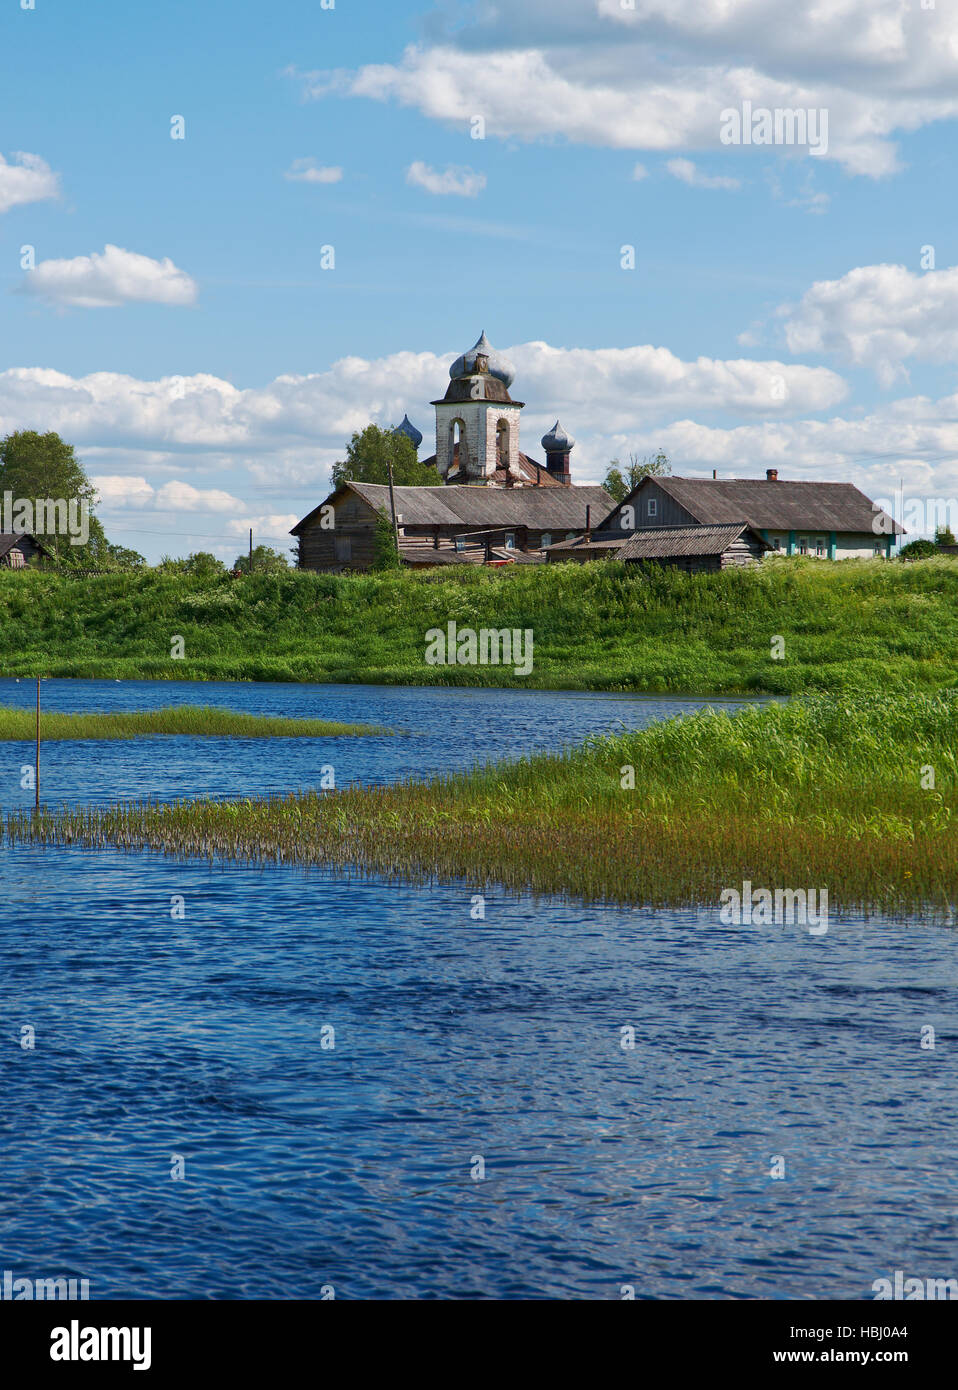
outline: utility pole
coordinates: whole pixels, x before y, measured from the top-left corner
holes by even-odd
[[[249,533],[249,573],[252,574],[253,570],[253,530],[251,526]]]
[[[392,518],[395,549],[398,564],[401,560],[400,553],[398,524],[395,504],[393,478],[393,469],[391,459],[387,463],[390,503]]]
[[[36,743],[35,766],[35,809],[38,813],[40,806],[40,678],[38,674],[36,689]]]

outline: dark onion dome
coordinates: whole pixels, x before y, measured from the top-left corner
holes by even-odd
[[[557,420],[552,429],[540,439],[541,445],[546,452],[565,452],[571,450],[575,444],[575,439],[565,431]]]
[[[495,350],[483,332],[472,348],[458,357],[449,370],[450,379],[455,379],[475,375],[476,357],[481,354],[486,357],[488,374],[502,382],[508,389],[515,377],[515,368],[511,362]]]
[[[408,414],[404,414],[403,420],[396,428],[394,432],[398,433],[402,433],[409,438],[417,450],[421,444],[423,439],[423,434],[408,420]]]

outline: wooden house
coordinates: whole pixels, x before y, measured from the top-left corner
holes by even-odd
[[[527,562],[541,558],[543,548],[561,539],[573,539],[606,518],[615,504],[602,486],[572,486],[497,488],[464,484],[456,486],[418,487],[396,486],[394,492],[401,556],[405,564],[428,565]],[[377,534],[383,517],[391,523],[389,486],[349,481],[340,486],[290,531],[299,541],[298,568],[323,571],[364,570],[371,568],[377,559]]]
[[[594,540],[604,540],[651,528],[714,525],[746,522],[767,542],[772,553],[809,555],[825,559],[889,557],[895,537],[904,529],[851,483],[779,480],[777,469],[768,469],[764,479],[711,479],[662,476],[644,478],[629,496],[598,526]]]
[[[50,552],[31,534],[24,532],[20,533],[0,533],[0,568],[11,569],[21,569],[34,566],[42,558],[52,558]]]

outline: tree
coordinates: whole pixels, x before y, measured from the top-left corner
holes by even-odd
[[[935,544],[938,546],[953,546],[958,544],[952,531],[948,525],[937,527],[935,535]]]
[[[255,547],[252,554],[252,573],[278,573],[288,569],[288,564],[286,556],[262,544]],[[246,553],[238,557],[233,568],[241,573],[250,574],[250,555]]]
[[[914,560],[931,557],[938,553],[938,546],[933,542],[926,539],[918,539],[903,546],[897,558],[905,560]]]
[[[372,569],[381,570],[400,568],[401,562],[396,550],[395,534],[391,518],[384,509],[377,513],[374,541],[375,556]]]
[[[0,493],[10,493],[15,504],[22,499],[34,505],[39,500],[72,504],[73,517],[68,526],[63,526],[61,517],[57,517],[55,531],[28,526],[60,565],[75,568],[93,568],[110,565],[109,545],[101,523],[92,513],[97,495],[74,451],[57,433],[51,432],[42,435],[35,431],[17,431],[0,440]],[[74,538],[78,537],[82,518],[81,503],[90,509],[87,538],[84,544],[73,544],[70,531],[72,525]],[[10,526],[10,520],[5,517],[4,526]]]
[[[379,484],[388,484],[388,462],[393,464],[393,480],[396,485],[419,486],[439,486],[441,481],[435,468],[420,462],[410,439],[405,434],[371,424],[360,432],[354,432],[347,448],[345,461],[334,463],[331,473],[332,487],[337,488],[347,480]]]
[[[134,550],[117,544],[107,543],[106,548],[106,556],[109,568],[127,570],[145,567],[146,561],[144,557]]]
[[[671,464],[667,456],[662,450],[655,455],[640,459],[635,453],[630,453],[628,466],[624,470],[619,460],[615,458],[611,461],[602,484],[616,502],[622,502],[646,476],[664,476],[671,473]]]
[[[227,573],[225,564],[210,552],[195,552],[184,558],[175,558],[164,556],[157,568],[166,573],[187,574],[205,578],[219,578]]]

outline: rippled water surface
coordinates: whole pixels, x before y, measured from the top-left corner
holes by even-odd
[[[33,1279],[70,1273],[91,1279],[93,1297],[318,1297],[330,1285],[339,1297],[619,1297],[626,1283],[641,1297],[870,1297],[872,1281],[897,1269],[930,1278],[956,1274],[956,1048],[958,997],[954,931],[930,924],[833,919],[824,938],[794,928],[721,927],[715,914],[588,909],[555,901],[487,894],[485,920],[472,920],[470,886],[411,888],[329,873],[182,863],[151,855],[3,847],[0,1026],[0,1267]],[[159,740],[49,745],[43,755],[44,800],[99,803],[127,796],[233,795],[314,784],[328,762],[340,781],[380,781],[573,742],[591,731],[636,724],[702,703],[574,694],[315,686],[49,682],[42,689],[49,709],[143,708],[180,701],[380,723],[405,730],[400,737],[322,741]],[[18,783],[29,745],[0,744],[0,799],[8,809],[33,799]],[[29,683],[0,682],[0,703],[32,702]],[[935,1028],[936,1049],[921,1050],[922,1027]],[[185,1161],[185,1181],[170,1180],[176,1155]],[[35,1028],[36,1048],[22,1048],[23,1028]],[[770,1178],[774,1158],[784,1160],[784,1179]],[[186,917],[170,917],[178,895]]]

